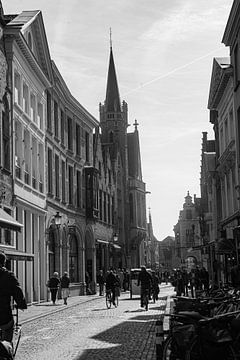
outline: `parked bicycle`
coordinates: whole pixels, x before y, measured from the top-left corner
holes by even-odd
[[[233,326],[234,322],[239,315],[240,311],[231,312],[207,318],[196,312],[189,312],[185,311],[177,314],[170,314],[171,320],[169,334],[164,342],[163,353],[163,360],[210,360],[214,359],[223,360],[234,360],[239,359],[239,346],[240,326],[238,321],[238,327]]]
[[[236,315],[239,314],[239,311],[235,312],[232,312],[215,316],[209,319],[200,319],[195,328],[195,335],[193,339],[192,339],[186,352],[186,360],[210,360],[214,359],[223,360],[235,360],[240,359],[238,355],[237,350],[234,346],[234,340],[231,333],[231,321],[236,318]]]

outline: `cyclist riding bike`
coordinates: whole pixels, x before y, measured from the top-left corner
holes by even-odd
[[[106,292],[110,290],[112,293],[112,301],[114,306],[116,306],[115,299],[115,287],[117,286],[118,282],[116,277],[112,270],[112,268],[106,278]]]
[[[141,266],[141,270],[138,276],[138,281],[137,286],[141,285],[141,297],[140,306],[143,307],[144,307],[144,297],[146,294],[147,291],[149,297],[149,292],[152,286],[152,278],[150,274],[147,271],[145,266]]]

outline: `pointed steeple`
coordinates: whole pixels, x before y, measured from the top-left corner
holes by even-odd
[[[112,45],[110,42],[110,55],[108,73],[107,85],[106,96],[105,105],[107,113],[108,112],[120,112],[121,110],[121,106],[119,93],[117,79],[114,62],[112,49]]]

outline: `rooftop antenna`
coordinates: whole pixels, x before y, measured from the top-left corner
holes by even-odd
[[[112,50],[112,31],[110,26],[110,47]]]

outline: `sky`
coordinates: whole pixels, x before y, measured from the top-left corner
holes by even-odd
[[[105,100],[110,44],[110,27],[112,32],[112,46],[121,100],[128,102],[129,132],[134,131],[133,122],[137,119],[139,132],[143,179],[150,194],[146,194],[147,208],[147,218],[150,210],[154,235],[160,241],[169,236],[174,236],[173,227],[178,222],[179,212],[182,209],[188,190],[191,196],[200,196],[200,177],[202,133],[207,131],[209,140],[214,138],[212,126],[209,121],[209,111],[207,107],[212,69],[213,57],[229,56],[229,49],[221,42],[233,1],[227,0],[98,0],[1,0],[5,14],[17,14],[24,10],[42,10],[43,18],[51,57],[55,62],[73,96],[99,121],[99,103]]]

